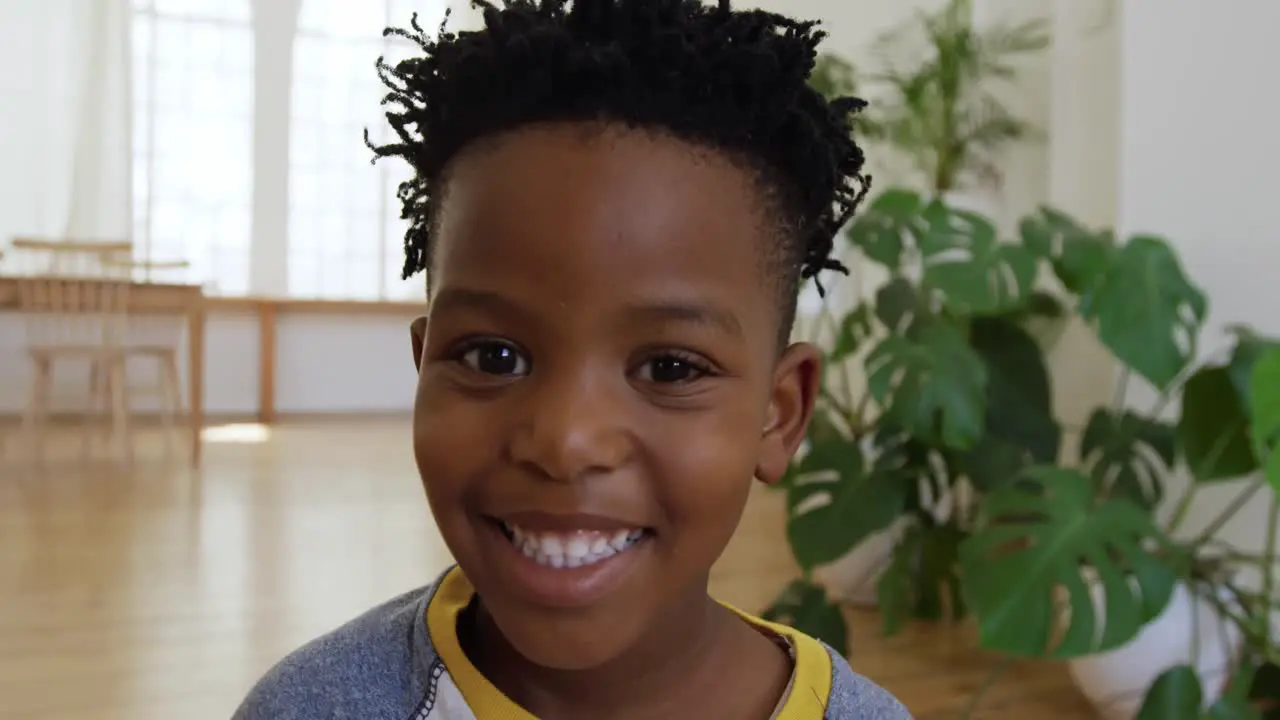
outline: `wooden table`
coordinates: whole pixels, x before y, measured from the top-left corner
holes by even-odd
[[[204,401],[205,353],[205,328],[206,306],[202,286],[186,284],[133,283],[129,290],[129,313],[143,315],[176,315],[185,317],[187,329],[188,373],[188,417],[192,447],[191,456],[193,466],[199,467],[202,456],[202,433],[205,423]],[[0,312],[18,310],[18,281],[13,277],[0,276]]]

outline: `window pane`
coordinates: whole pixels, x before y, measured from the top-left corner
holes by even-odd
[[[253,56],[248,0],[138,0],[134,6],[135,147],[134,206],[136,244],[142,257],[155,260],[187,260],[190,264],[189,280],[206,284],[212,292],[243,293],[248,289],[251,221]]]
[[[175,18],[232,21],[248,25],[251,20],[249,0],[146,0],[142,2],[135,2],[135,8],[142,9],[153,7],[156,14]]]
[[[406,165],[392,161],[371,165],[372,153],[362,141],[366,128],[377,143],[390,135],[379,101],[385,92],[375,70],[376,58],[405,53],[392,45],[405,43],[382,38],[382,30],[390,24],[404,25],[410,13],[390,16],[387,9],[405,4],[400,0],[303,0],[295,44],[290,143],[290,173],[289,294],[328,298],[365,299],[413,297],[414,287],[421,294],[421,279],[399,281],[404,223],[398,219],[397,184],[408,177]],[[416,0],[412,4],[426,27],[436,27],[443,15],[443,0]]]

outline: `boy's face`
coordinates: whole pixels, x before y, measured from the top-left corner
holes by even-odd
[[[566,669],[598,666],[665,632],[681,632],[705,605],[708,572],[736,529],[753,477],[776,482],[803,436],[816,392],[819,358],[811,346],[794,346],[779,356],[777,291],[764,251],[776,233],[750,175],[719,155],[670,138],[634,130],[550,124],[509,133],[456,159],[440,211],[428,321],[415,324],[414,351],[421,367],[414,426],[415,453],[431,506],[445,541],[507,641],[532,663]]]

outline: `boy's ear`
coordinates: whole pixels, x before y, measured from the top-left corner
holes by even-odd
[[[420,370],[422,355],[425,343],[425,335],[427,323],[427,316],[420,316],[412,321],[410,326],[411,344],[415,369]]]
[[[781,357],[775,371],[772,394],[768,411],[756,473],[756,477],[768,484],[776,483],[783,477],[794,454],[803,440],[814,408],[821,379],[822,353],[812,344],[798,343],[788,348]]]

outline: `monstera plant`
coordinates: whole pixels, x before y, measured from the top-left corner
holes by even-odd
[[[893,633],[907,618],[975,617],[984,647],[1018,657],[1075,658],[1123,646],[1162,613],[1179,583],[1212,603],[1246,640],[1239,676],[1280,670],[1280,655],[1268,627],[1276,559],[1270,543],[1255,557],[1222,546],[1213,536],[1257,491],[1280,484],[1280,343],[1236,327],[1225,350],[1202,357],[1198,344],[1208,305],[1165,240],[1146,234],[1120,240],[1112,232],[1087,229],[1060,212],[1045,208],[1023,220],[1016,238],[1000,238],[992,220],[898,188],[879,195],[847,230],[848,241],[889,277],[871,299],[842,311],[829,304],[820,321],[828,329],[830,372],[807,443],[783,483],[789,510],[787,537],[804,576],[787,587],[765,614],[796,625],[847,652],[844,616],[812,574],[879,532],[894,531],[893,558],[877,583],[885,632]],[[1159,392],[1154,406],[1139,411],[1119,401],[1095,410],[1067,448],[1042,347],[1031,329],[1037,318],[1066,311],[1088,324],[1128,378],[1140,378]],[[1192,500],[1201,488],[1251,475],[1244,497],[1198,536],[1188,541],[1177,532]],[[1179,665],[1153,684],[1150,706],[1200,697],[1196,674]],[[1155,512],[1178,473],[1189,476],[1169,524],[1160,524]],[[1241,588],[1223,567],[1247,561],[1263,573],[1262,590]],[[848,364],[861,367],[865,390],[850,392]],[[1246,707],[1243,682],[1224,700]],[[1280,512],[1272,512],[1271,541]]]

